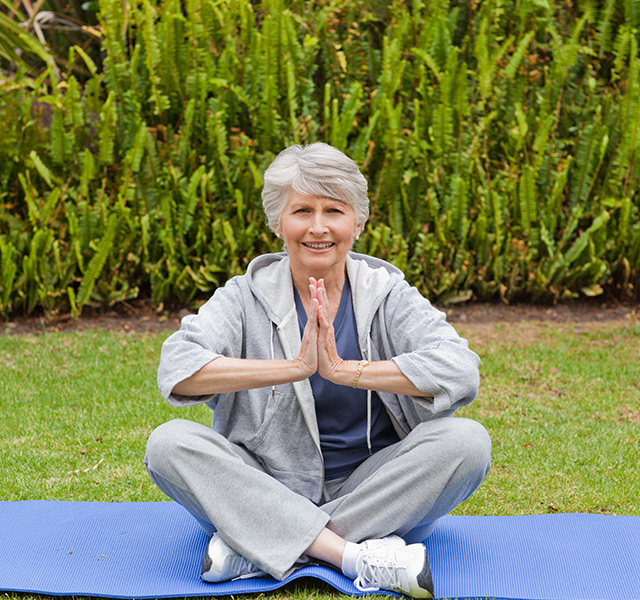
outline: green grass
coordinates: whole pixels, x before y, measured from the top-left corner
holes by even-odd
[[[163,401],[154,382],[160,348],[164,335],[87,331],[80,333],[57,333],[20,337],[0,337],[0,367],[3,373],[0,389],[3,400],[3,418],[0,424],[0,460],[2,464],[2,500],[48,499],[94,501],[135,501],[162,500],[163,496],[148,479],[142,461],[147,437],[157,425],[178,415],[203,422],[210,422],[210,411],[204,407],[176,410]]]
[[[470,325],[459,327],[483,359],[481,393],[474,403],[457,414],[480,420],[490,432],[494,443],[492,472],[475,495],[456,510],[457,514],[504,515],[574,512],[640,515],[640,482],[637,477],[637,460],[640,448],[640,325],[615,323],[591,325],[512,323],[481,328]],[[147,477],[142,462],[147,435],[159,424],[177,416],[208,423],[210,414],[207,408],[174,409],[166,404],[156,390],[155,375],[161,343],[166,336],[127,332],[88,331],[19,336],[0,335],[0,393],[3,401],[0,425],[1,500],[48,499],[94,501],[153,501],[165,499]],[[322,586],[297,584],[266,597],[327,598],[342,597]],[[12,599],[33,597],[9,594]]]
[[[579,326],[551,324],[537,325],[515,323],[498,327],[511,330],[502,342],[499,336],[488,343],[473,344],[483,357],[481,393],[477,400],[458,414],[478,419],[487,427],[493,439],[492,470],[485,483],[472,498],[458,509],[458,513],[504,515],[573,512],[640,515],[640,481],[637,476],[640,445],[640,327],[636,324]],[[526,329],[519,337],[518,328]]]

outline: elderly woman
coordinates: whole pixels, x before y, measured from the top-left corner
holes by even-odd
[[[386,589],[416,597],[433,597],[431,572],[423,541],[439,519],[472,494],[489,472],[491,442],[484,428],[474,421],[451,417],[456,409],[472,401],[477,394],[479,360],[437,310],[404,280],[402,272],[382,260],[350,252],[368,217],[367,182],[351,159],[329,145],[318,143],[304,147],[293,146],[280,153],[264,174],[263,203],[270,227],[283,242],[287,252],[260,256],[250,263],[246,274],[229,280],[195,315],[184,318],[180,329],[163,344],[158,377],[160,391],[172,405],[183,406],[205,403],[214,410],[212,428],[179,419],[160,426],[150,437],[145,462],[152,480],[169,496],[184,506],[211,536],[202,561],[202,579],[213,582],[268,574],[282,580],[294,569],[313,561],[337,567],[363,591]]]

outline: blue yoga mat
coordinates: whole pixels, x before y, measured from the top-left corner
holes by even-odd
[[[266,592],[303,576],[321,579],[348,595],[361,595],[347,578],[328,568],[314,566],[301,569],[284,582],[263,578],[207,585],[199,579],[200,560],[208,538],[188,513],[172,502],[146,503],[98,503],[39,501],[0,502],[0,590],[57,595],[144,599],[149,598],[206,596]],[[610,516],[582,514],[501,517],[446,516],[425,543],[432,563],[436,595],[445,598],[494,598],[520,600],[640,600],[640,517]]]

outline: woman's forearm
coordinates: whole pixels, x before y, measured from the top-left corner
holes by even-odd
[[[357,381],[357,388],[404,395],[433,398],[433,394],[424,392],[418,389],[402,372],[395,362],[391,360],[371,362],[362,370]],[[353,360],[346,360],[341,363],[332,374],[331,379],[336,384],[348,386],[352,386],[360,362]]]
[[[402,372],[395,362],[391,360],[369,362],[364,369],[359,369],[359,361],[341,359],[338,354],[335,338],[335,332],[330,317],[329,305],[323,279],[318,282],[310,280],[313,294],[317,303],[318,326],[317,335],[318,359],[318,369],[320,374],[327,379],[339,385],[352,386],[357,378],[357,387],[373,391],[433,398],[433,394],[419,390]]]
[[[173,393],[184,396],[198,396],[232,392],[293,382],[302,380],[311,375],[298,360],[267,360],[220,357],[208,363],[194,374],[174,386]],[[362,370],[357,383],[357,388],[391,393],[427,397],[434,397],[429,393],[422,392],[404,375],[394,361],[376,361],[369,364]],[[343,361],[331,376],[331,380],[340,385],[351,386],[358,367],[358,361]]]
[[[297,360],[276,359],[272,360],[246,359],[219,357],[208,363],[198,371],[174,386],[172,393],[184,396],[198,396],[232,392],[299,381],[309,376],[304,369],[304,365]]]

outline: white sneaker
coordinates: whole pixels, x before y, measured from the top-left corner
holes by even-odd
[[[267,574],[231,548],[220,536],[216,531],[212,536],[205,550],[203,557],[201,571],[201,579],[206,582],[214,583],[246,578],[266,576]]]
[[[355,560],[355,570],[357,574],[354,581],[355,587],[364,592],[373,592],[382,589],[401,593],[416,598],[434,598],[433,584],[430,566],[424,545],[416,543],[408,546],[399,536],[391,536],[380,540],[370,540],[360,544],[361,548]]]

